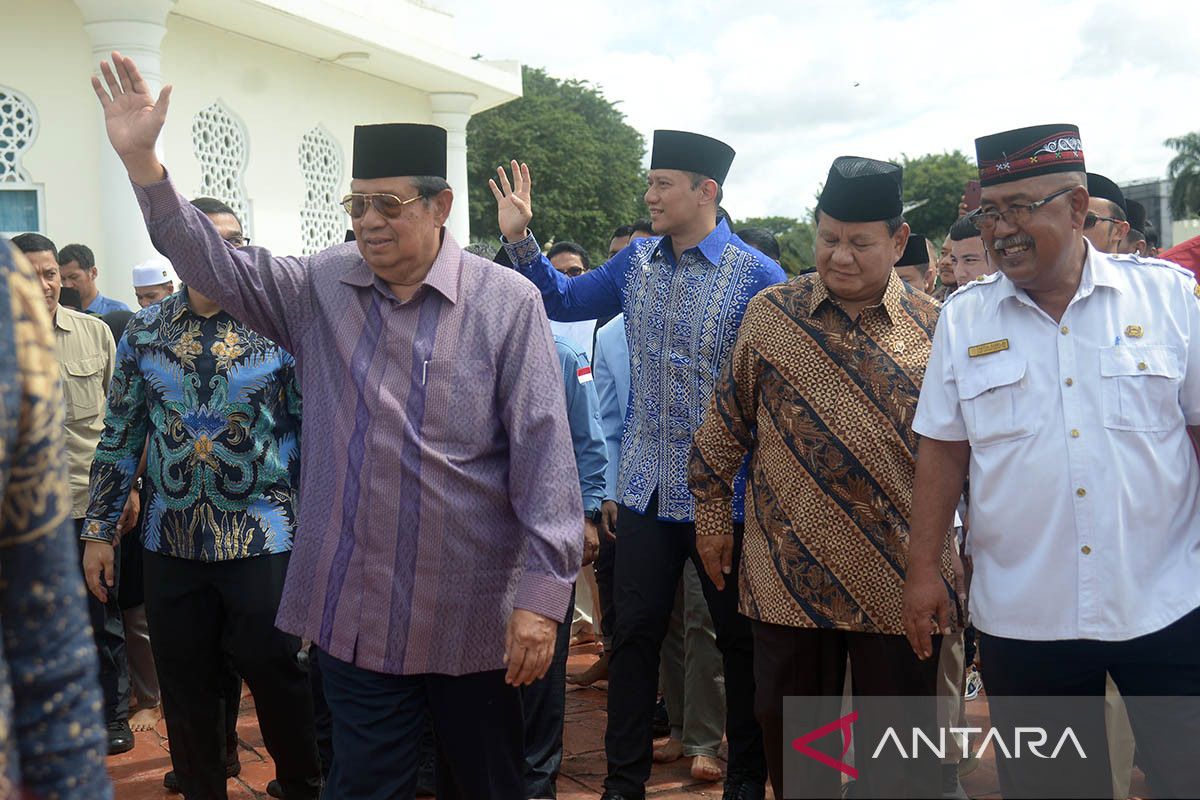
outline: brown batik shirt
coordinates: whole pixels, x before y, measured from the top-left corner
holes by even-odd
[[[750,301],[735,349],[716,387],[713,403],[696,435],[690,466],[690,484],[697,501],[697,535],[732,534],[732,482],[746,454],[750,454],[743,554],[739,573],[740,611],[753,619],[780,625],[902,635],[901,600],[908,550],[909,524],[918,437],[911,428],[939,309],[937,302],[891,275],[881,304],[866,308],[852,321],[814,272],[765,290]],[[953,607],[954,594],[948,543],[942,558],[942,575]]]

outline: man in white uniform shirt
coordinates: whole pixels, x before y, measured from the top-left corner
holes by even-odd
[[[1191,439],[1200,431],[1200,290],[1193,275],[1166,262],[1102,254],[1082,237],[1089,202],[1079,130],[1066,124],[1019,129],[976,140],[983,195],[975,220],[997,273],[974,283],[945,302],[913,426],[922,437],[918,461],[905,606],[905,629],[919,657],[931,656],[930,635],[946,625],[949,611],[938,573],[938,557],[969,467],[971,491],[972,616],[981,636],[980,647],[993,724],[1011,737],[1013,726],[1046,726],[1051,751],[1068,723],[1087,757],[1069,744],[1054,758],[997,758],[1002,796],[1111,796],[1103,717],[1104,676],[1109,672],[1129,707],[1142,765],[1156,797],[1200,797],[1195,751],[1200,727],[1200,469]],[[1072,703],[1021,704],[1016,696],[1070,697]],[[1153,703],[1148,696],[1171,696],[1168,703]]]

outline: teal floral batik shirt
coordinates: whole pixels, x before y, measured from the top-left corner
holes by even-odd
[[[146,492],[142,510],[144,545],[147,550],[170,556],[205,561],[220,561],[291,551],[296,519],[296,493],[299,477],[300,398],[293,358],[272,341],[250,330],[223,311],[207,318],[192,312],[185,289],[133,316],[118,346],[104,430],[90,473],[90,499],[83,539],[111,542],[146,443],[147,447]]]

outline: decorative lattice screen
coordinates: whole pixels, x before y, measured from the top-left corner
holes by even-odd
[[[323,127],[316,126],[303,135],[299,149],[299,162],[306,189],[305,199],[300,215],[303,254],[312,254],[343,241],[348,219],[338,204],[338,197],[343,171],[343,162],[341,150],[337,143]]]

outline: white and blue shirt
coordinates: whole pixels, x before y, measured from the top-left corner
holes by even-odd
[[[656,492],[659,519],[684,523],[694,519],[694,499],[688,487],[687,474],[693,434],[711,404],[714,384],[733,348],[748,300],[764,288],[785,281],[785,273],[776,263],[744,243],[722,222],[698,245],[684,252],[677,263],[668,236],[637,239],[602,266],[574,279],[556,271],[531,234],[521,241],[504,244],[512,261],[541,291],[547,315],[554,321],[590,320],[623,311],[629,348],[630,393],[620,452],[620,466],[616,501],[642,514]]]

